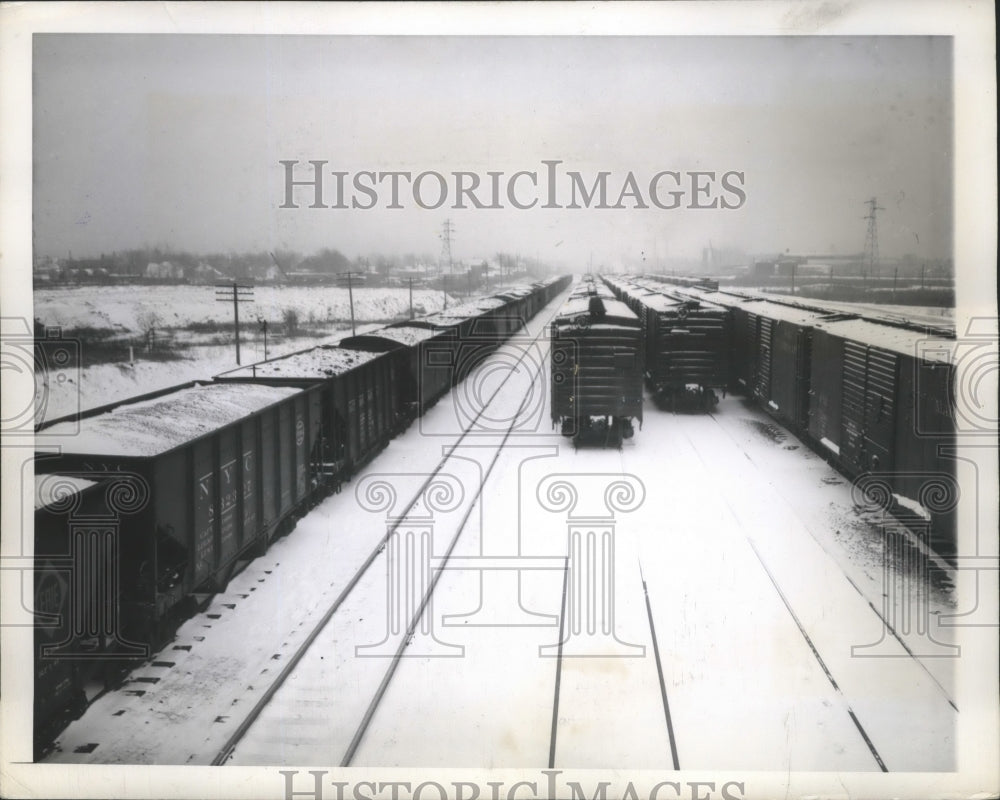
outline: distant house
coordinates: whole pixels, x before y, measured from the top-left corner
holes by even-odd
[[[204,284],[212,284],[229,280],[225,275],[213,267],[201,261],[191,272],[190,279],[191,283]]]
[[[175,265],[168,261],[165,261],[160,263],[150,262],[145,269],[145,278],[164,280],[182,280],[184,277],[184,268],[180,265]]]
[[[279,283],[283,282],[285,277],[283,271],[273,264],[268,265],[260,264],[256,264],[249,267],[249,275],[256,283]]]

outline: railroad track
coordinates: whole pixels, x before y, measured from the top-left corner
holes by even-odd
[[[316,623],[277,676],[242,720],[210,762],[214,766],[223,765],[230,761],[266,709],[305,661],[325,649],[314,647],[338,612],[348,600],[358,585],[384,553],[389,542],[398,527],[417,503],[424,492],[444,471],[458,450],[503,390],[510,378],[526,359],[526,348],[513,367],[485,401],[475,416],[463,430],[412,497],[345,587]],[[506,442],[516,426],[531,396],[529,391],[521,400],[506,431],[496,433],[499,438],[485,471],[443,556],[415,610],[408,620],[398,644],[343,753],[329,760],[339,759],[340,766],[350,766],[404,656],[404,652],[421,621],[447,562],[464,531],[472,511],[480,501],[480,497]],[[543,342],[548,323],[548,318],[531,340],[533,345]],[[320,711],[324,720],[328,719],[325,711]],[[558,308],[560,297],[552,302]]]
[[[862,722],[863,714],[853,707],[850,698],[834,674],[836,670],[821,653],[822,648],[810,634],[809,625],[805,623],[787,589],[783,588],[783,579],[769,566],[768,557],[762,550],[762,545],[743,525],[746,542],[812,655],[836,694],[840,697],[842,704],[875,763],[882,772],[890,772],[885,755],[876,747],[875,738]],[[957,706],[945,688],[923,661],[917,657],[905,641],[842,566],[838,577],[843,577],[864,601],[871,613],[875,615],[908,658],[929,680],[952,709],[957,712]],[[750,454],[719,421],[715,415],[709,414],[716,429],[738,447],[750,461],[754,463]],[[734,518],[741,519],[740,511],[732,505],[729,498],[723,498]],[[808,525],[803,525],[809,532],[816,544],[832,557]],[[684,435],[693,451],[703,458],[689,435]],[[706,469],[713,468],[702,459]]]
[[[913,660],[935,685],[951,707],[957,712],[958,708],[952,696],[929,668],[924,661],[917,657],[913,650],[896,628],[846,570],[841,568],[842,575],[868,606],[871,611],[908,656]],[[921,552],[941,570],[947,572],[947,564],[915,536],[909,536],[912,546]],[[752,457],[740,443],[719,421],[715,414],[707,414],[735,445],[742,450],[745,456],[753,463]],[[809,525],[805,526],[818,545],[831,555],[824,543],[815,533]],[[756,548],[753,549],[766,572],[767,567]],[[794,611],[789,607],[789,612],[794,616]],[[773,583],[775,578],[768,572]],[[780,593],[780,589],[775,583],[775,587]]]

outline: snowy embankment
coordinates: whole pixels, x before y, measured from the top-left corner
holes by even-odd
[[[142,332],[144,315],[155,313],[159,319],[158,327],[182,329],[193,324],[233,323],[232,303],[217,302],[215,286],[130,286],[88,286],[37,290],[34,295],[34,316],[48,326],[60,326],[65,330],[85,328],[106,329],[137,335]],[[240,317],[250,321],[267,320],[269,324],[282,322],[286,310],[295,309],[299,323],[349,321],[351,317],[349,290],[341,287],[259,286],[253,288],[253,301],[240,304]],[[404,288],[353,288],[354,315],[357,322],[389,321],[409,315],[409,290]],[[445,305],[443,292],[420,289],[413,292],[414,311],[419,316],[439,310]]]
[[[64,337],[79,329],[111,329],[125,336],[139,336],[143,314],[156,312],[161,330],[214,322],[232,324],[232,304],[216,303],[213,286],[121,286],[39,290],[35,295],[34,316],[48,326],[61,326]],[[135,362],[97,364],[81,369],[75,367],[53,376],[37,375],[39,423],[94,407],[195,380],[209,380],[215,375],[236,366],[234,344],[179,347],[173,360],[144,361],[141,347],[134,348]],[[295,309],[301,326],[312,320],[327,325],[328,337],[269,335],[266,357],[271,358],[321,344],[335,343],[350,333],[350,307],[347,289],[324,287],[256,287],[254,303],[241,304],[241,319],[250,323],[241,330],[241,363],[248,364],[265,359],[264,337],[256,324],[258,317],[280,324],[285,309]],[[394,319],[409,317],[409,294],[407,289],[354,289],[355,326],[359,333]],[[439,292],[416,290],[413,294],[414,311],[418,316],[443,309],[445,296]],[[80,350],[86,363],[87,340],[80,334]],[[458,302],[452,296],[449,307]]]

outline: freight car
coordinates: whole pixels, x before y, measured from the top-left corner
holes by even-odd
[[[318,347],[229,371],[208,384],[188,383],[42,424],[36,431],[47,447],[36,455],[36,483],[60,488],[54,500],[35,502],[36,652],[42,656],[70,641],[74,658],[36,658],[36,753],[86,704],[84,688],[90,681],[108,682],[164,644],[182,619],[225,584],[246,561],[264,551],[276,537],[290,530],[297,518],[350,477],[418,413],[422,413],[459,378],[455,358],[469,333],[475,348],[494,349],[514,323],[498,323],[514,304],[517,321],[523,309],[539,310],[569,283],[566,277],[539,282],[528,293],[463,305],[452,317],[424,318],[366,333],[336,346]]]
[[[955,507],[957,503],[956,462],[941,445],[955,444],[954,402],[950,392],[955,378],[950,341],[862,319],[835,318],[819,321],[813,330],[810,377],[810,412],[807,433],[849,478],[864,475],[886,483],[894,497],[886,498],[889,510],[922,528],[921,520],[932,522],[928,531],[931,545],[941,554],[953,557],[956,548]]]
[[[643,385],[642,331],[639,318],[624,304],[594,286],[585,286],[575,291],[560,309],[551,326],[551,417],[554,424],[560,424],[563,435],[572,436],[575,445],[593,444],[620,447],[622,440],[634,435],[633,420],[642,421]]]
[[[934,550],[950,558],[956,545],[956,497],[955,462],[941,446],[955,443],[952,353],[954,342],[941,328],[864,317],[797,301],[779,302],[744,292],[699,292],[696,296],[727,305],[732,315],[733,384],[759,402],[762,408],[792,430],[848,478],[879,482],[887,490],[886,509],[925,533]]]
[[[392,373],[399,376],[398,389],[406,423],[426,412],[452,385],[455,371],[451,368],[453,347],[446,329],[415,323],[401,323],[341,340],[340,347],[376,353],[389,353],[393,362]]]
[[[403,390],[408,378],[391,352],[374,352],[333,345],[324,345],[228,371],[215,377],[216,382],[303,388],[317,385],[320,393],[319,407],[324,434],[321,461],[324,477],[335,486],[376,455],[407,423],[406,399]]]
[[[59,728],[82,708],[87,683],[107,684],[150,655],[191,611],[198,597],[220,590],[243,561],[260,552],[304,510],[320,488],[315,466],[319,431],[316,391],[284,388],[187,384],[85,412],[76,420],[56,420],[43,427],[46,445],[59,447],[59,453],[40,453],[36,458],[35,556],[36,560],[36,640],[35,749],[40,752]]]
[[[95,662],[87,657],[101,652],[103,643],[96,640],[103,631],[78,615],[80,625],[74,626],[70,598],[73,593],[73,540],[79,537],[85,546],[86,527],[71,525],[73,511],[86,509],[93,518],[93,510],[102,500],[102,482],[69,475],[40,475],[35,477],[33,603],[35,622],[33,633],[33,656],[35,691],[33,707],[34,729],[34,753],[36,760],[43,755],[47,744],[62,725],[80,713],[86,705],[85,687],[89,682]]]
[[[717,403],[716,388],[725,393],[729,379],[730,313],[725,307],[693,297],[657,291],[625,281],[605,279],[607,284],[642,320],[644,343],[645,377],[658,402],[671,409],[690,408],[711,409]]]

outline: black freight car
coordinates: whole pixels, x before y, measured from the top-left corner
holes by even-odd
[[[594,292],[569,298],[558,312],[551,326],[551,417],[554,423],[560,423],[562,434],[574,437],[574,444],[596,444],[620,446],[622,439],[633,436],[632,419],[642,420],[643,380],[642,333],[639,318],[621,302]]]
[[[897,516],[912,514],[931,522],[932,545],[943,554],[955,553],[956,462],[939,445],[955,443],[954,403],[951,393],[954,377],[951,340],[857,318],[818,321],[813,331],[811,369],[811,410],[807,432],[847,476],[854,478],[864,474],[884,481],[891,487]]]
[[[461,304],[424,318],[423,323],[436,329],[448,332],[446,342],[450,343],[451,351],[449,362],[454,385],[461,382],[508,338],[510,325],[502,314],[507,302],[500,300],[488,300],[481,304],[476,302]],[[441,346],[431,357],[435,365],[444,363],[445,355]]]
[[[765,301],[751,300],[733,300],[731,304],[734,339],[734,372],[737,388],[755,397],[767,411],[797,432],[804,432],[807,426],[812,405],[811,369],[813,329],[819,321],[844,317]]]
[[[718,402],[713,389],[725,390],[728,384],[729,312],[723,307],[696,299],[660,294],[639,297],[640,313],[644,328],[646,377],[658,400],[674,407],[688,405],[708,410]]]
[[[398,388],[405,411],[407,423],[426,412],[441,396],[451,388],[454,376],[452,353],[454,349],[447,330],[419,324],[400,323],[341,340],[340,345],[347,348],[378,353],[389,353],[395,363],[393,368],[398,378]]]
[[[38,473],[68,473],[76,476],[127,474],[135,477],[142,502],[116,525],[120,534],[104,544],[109,550],[101,556],[116,565],[121,586],[111,602],[123,639],[151,648],[163,642],[195,595],[214,593],[224,588],[241,561],[264,550],[272,538],[287,530],[321,483],[319,468],[322,437],[319,390],[244,384],[189,384],[83,413],[79,420],[55,420],[45,427],[46,443],[60,446],[60,453],[35,460]]]
[[[324,477],[336,486],[379,452],[405,424],[406,412],[399,386],[403,379],[389,353],[378,353],[331,345],[324,345],[228,371],[215,377],[216,382],[298,387],[319,385],[324,435],[322,459]]]
[[[74,569],[74,539],[85,537],[87,531],[82,524],[73,525],[74,512],[80,511],[93,520],[93,505],[99,504],[103,490],[99,481],[66,475],[37,475],[35,480],[34,522],[33,643],[34,705],[34,757],[38,760],[53,737],[67,722],[80,714],[86,706],[85,685],[89,677],[88,665],[95,665],[91,657],[103,650],[105,643],[98,638],[107,626],[91,626],[91,615],[78,605],[74,608],[71,597],[86,599],[90,593],[73,592],[81,577],[80,569]]]

